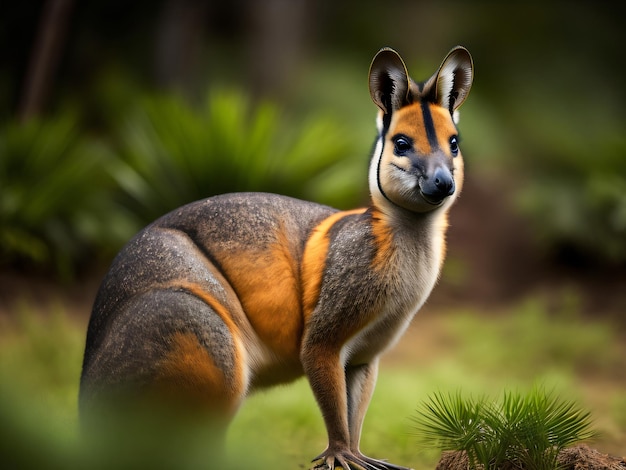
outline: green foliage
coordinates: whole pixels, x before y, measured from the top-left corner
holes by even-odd
[[[239,191],[267,191],[338,205],[355,202],[366,187],[365,163],[359,155],[351,155],[350,143],[344,139],[341,125],[330,118],[316,115],[296,124],[282,116],[278,107],[268,102],[253,104],[243,94],[231,91],[213,91],[199,109],[193,108],[176,96],[150,96],[142,100],[137,111],[126,122],[120,131],[119,146],[120,159],[115,168],[115,179],[127,195],[123,202],[146,223],[181,205],[216,194]],[[335,193],[328,194],[326,182],[334,177],[340,180],[343,187]],[[355,178],[350,176],[362,168],[363,174]]]
[[[558,452],[573,443],[593,437],[595,433],[591,429],[590,415],[579,408],[573,402],[563,401],[539,388],[535,388],[527,394],[505,392],[500,402],[491,401],[484,397],[479,399],[463,398],[460,393],[436,393],[421,405],[414,420],[416,434],[422,444],[445,450],[466,451],[472,469],[499,469],[506,463],[512,463],[515,467],[536,470],[556,470]]]
[[[113,183],[107,176],[107,168],[113,157],[104,146],[94,140],[88,140],[80,135],[77,120],[71,113],[64,113],[53,119],[33,120],[23,124],[8,122],[0,130],[0,187],[2,191],[0,202],[0,260],[4,263],[27,262],[40,266],[48,266],[65,276],[70,275],[76,265],[93,255],[95,250],[106,251],[116,246],[128,235],[129,221],[123,210],[113,204],[107,191]]]
[[[488,429],[483,429],[480,416],[483,409],[483,403],[461,399],[460,394],[452,395],[434,394],[429,402],[425,402],[415,422],[416,429],[420,442],[427,444],[432,444],[445,450],[465,450],[472,449],[476,441],[482,438],[484,432],[489,431]],[[475,459],[478,453],[482,453],[482,449],[479,445],[470,458]],[[488,439],[489,435],[484,437]]]
[[[362,202],[366,189],[367,156],[356,153],[344,136],[341,125],[331,118],[315,114],[300,123],[283,116],[277,106],[268,102],[254,104],[240,92],[212,92],[198,111],[176,96],[147,96],[127,107],[135,109],[123,123],[99,140],[83,132],[79,119],[70,113],[20,124],[8,121],[0,131],[0,185],[3,194],[0,203],[0,263],[7,264],[25,262],[51,269],[66,277],[72,275],[81,264],[110,256],[142,226],[181,205],[216,194],[237,191],[270,191],[337,206],[350,206]]]

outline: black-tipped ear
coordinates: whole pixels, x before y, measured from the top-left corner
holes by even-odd
[[[395,51],[389,48],[384,48],[377,53],[372,62],[369,73],[369,83],[370,93],[373,101],[385,114],[389,114],[405,105],[409,100],[409,79],[406,67],[400,55]]]
[[[451,50],[443,61],[436,75],[435,82],[435,102],[441,106],[449,110],[451,114],[464,102],[470,90],[473,80],[473,60],[468,50],[461,46],[457,46]]]

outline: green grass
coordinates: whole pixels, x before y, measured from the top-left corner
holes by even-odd
[[[533,297],[504,312],[488,317],[487,321],[477,321],[476,311],[458,312],[447,319],[447,329],[456,344],[460,347],[465,362],[487,372],[491,371],[496,373],[501,370],[504,364],[512,364],[516,375],[528,380],[540,373],[575,373],[606,374],[617,373],[623,365],[619,350],[619,342],[615,341],[614,326],[607,322],[594,322],[580,316],[576,298],[565,292],[560,302],[561,306],[551,313],[547,301],[538,297]]]
[[[18,468],[32,468],[45,462],[51,466],[62,467],[74,452],[77,418],[76,401],[84,334],[59,305],[50,307],[43,316],[35,312],[32,305],[21,303],[15,306],[9,319],[0,316],[0,341],[0,454],[6,463],[16,459]]]
[[[391,355],[383,359],[376,391],[365,421],[361,447],[366,454],[421,469],[434,468],[440,452],[421,445],[415,436],[413,420],[420,406],[434,393],[461,393],[465,396],[500,396],[506,390],[530,391],[534,384],[540,384],[565,400],[574,400],[590,411],[601,435],[594,443],[600,450],[617,452],[626,434],[626,407],[623,399],[624,377],[619,373],[626,365],[619,331],[607,321],[592,321],[565,310],[549,315],[547,305],[535,298],[495,315],[469,311],[451,311],[420,314],[407,334],[407,343],[399,345],[404,355]],[[82,454],[77,447],[77,392],[86,321],[69,316],[65,308],[59,305],[39,307],[22,302],[0,318],[0,454],[6,463],[19,458],[23,468],[67,468]],[[227,444],[229,453],[237,458],[255,462],[257,468],[306,468],[310,460],[325,448],[326,436],[322,420],[306,381],[300,381],[257,394],[246,401],[230,428]],[[438,340],[422,346],[433,334]]]

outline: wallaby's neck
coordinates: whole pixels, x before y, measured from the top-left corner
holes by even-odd
[[[418,213],[396,206],[386,201],[382,204],[373,201],[370,209],[374,215],[374,234],[383,233],[387,235],[387,248],[383,257],[408,269],[421,272],[420,276],[437,279],[446,254],[446,245],[445,236],[448,225],[449,204],[426,213]],[[381,258],[379,262],[386,263]],[[432,288],[432,284],[427,289]]]
[[[422,236],[431,237],[445,234],[448,224],[448,213],[451,204],[446,204],[431,211],[427,212],[414,212],[402,207],[395,205],[388,201],[378,202],[372,197],[371,205],[371,209],[392,232],[399,235],[404,234],[418,238]]]

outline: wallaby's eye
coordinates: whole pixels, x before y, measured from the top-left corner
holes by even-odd
[[[413,149],[413,143],[411,139],[405,136],[400,135],[394,138],[394,153],[399,156],[404,156]]]
[[[458,140],[458,136],[454,136],[450,138],[450,150],[452,154],[453,158],[457,156],[459,151]]]

